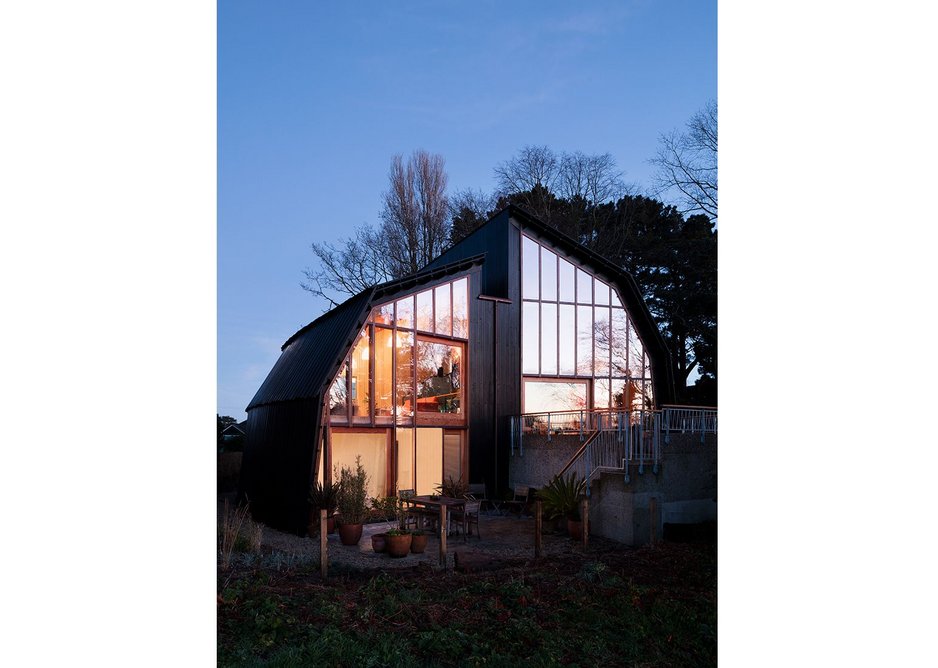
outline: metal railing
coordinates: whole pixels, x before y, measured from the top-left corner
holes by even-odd
[[[717,433],[717,409],[708,407],[664,406],[658,411],[630,411],[604,410],[525,414],[511,417],[511,454],[523,456],[524,435],[545,435],[549,443],[554,436],[577,435],[583,445],[560,472],[561,476],[573,471],[588,482],[601,470],[622,471],[629,483],[629,464],[638,463],[638,473],[643,474],[648,463],[657,474],[660,461],[662,436],[665,444],[669,444],[671,432],[699,433],[702,444],[706,433]]]

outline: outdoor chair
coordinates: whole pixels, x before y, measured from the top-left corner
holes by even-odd
[[[406,528],[412,524],[414,528],[422,528],[428,524],[432,527],[435,526],[436,514],[431,511],[417,507],[409,500],[415,496],[415,490],[407,489],[398,491],[399,498],[403,501],[403,517]]]
[[[468,494],[465,495],[467,499],[480,502],[480,509],[484,509],[485,505],[489,502],[486,496],[486,488],[484,482],[482,483],[470,483],[468,486]]]
[[[516,511],[519,516],[525,511],[528,503],[528,499],[530,491],[528,485],[515,485],[513,497],[511,500],[501,502],[499,509],[500,513],[504,515],[503,510],[509,510]]]
[[[455,527],[465,526],[466,530],[464,539],[468,540],[468,536],[472,533],[472,525],[476,525],[476,537],[481,539],[479,531],[479,517],[481,506],[481,502],[468,500],[465,504],[463,511],[455,511],[453,514],[453,523]]]

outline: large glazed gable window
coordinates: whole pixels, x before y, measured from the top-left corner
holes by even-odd
[[[461,426],[465,424],[465,346],[469,333],[469,278],[463,276],[375,306],[330,388],[327,404],[331,424],[380,426],[401,425],[448,425]]]
[[[522,371],[525,375],[523,412],[539,412],[546,406],[555,406],[554,410],[573,410],[575,406],[590,408],[615,408],[646,409],[653,406],[652,372],[644,345],[619,295],[613,285],[576,261],[522,233],[521,273],[522,285]],[[537,385],[552,378],[558,382]]]

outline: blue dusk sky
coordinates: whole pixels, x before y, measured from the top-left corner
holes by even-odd
[[[304,269],[314,264],[310,242],[336,242],[364,223],[377,224],[391,156],[424,149],[445,157],[450,192],[469,188],[493,191],[493,168],[527,145],[547,145],[558,152],[611,153],[627,182],[647,190],[659,134],[680,127],[709,100],[717,98],[717,2],[636,0],[629,2],[414,2],[386,3],[228,2],[218,3],[217,63],[218,167],[218,413],[244,419],[245,408],[277,358],[284,340],[326,310],[326,304],[300,288]]]

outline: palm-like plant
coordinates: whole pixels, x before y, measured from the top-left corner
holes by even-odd
[[[538,490],[537,495],[543,502],[543,509],[546,516],[549,520],[565,517],[570,520],[580,521],[579,506],[580,497],[585,493],[586,481],[578,478],[577,474],[574,472],[565,478],[556,475],[544,488]]]
[[[330,517],[334,514],[338,505],[338,501],[341,489],[341,482],[328,482],[323,484],[318,481],[310,486],[308,500],[311,508],[318,510],[325,509]]]

